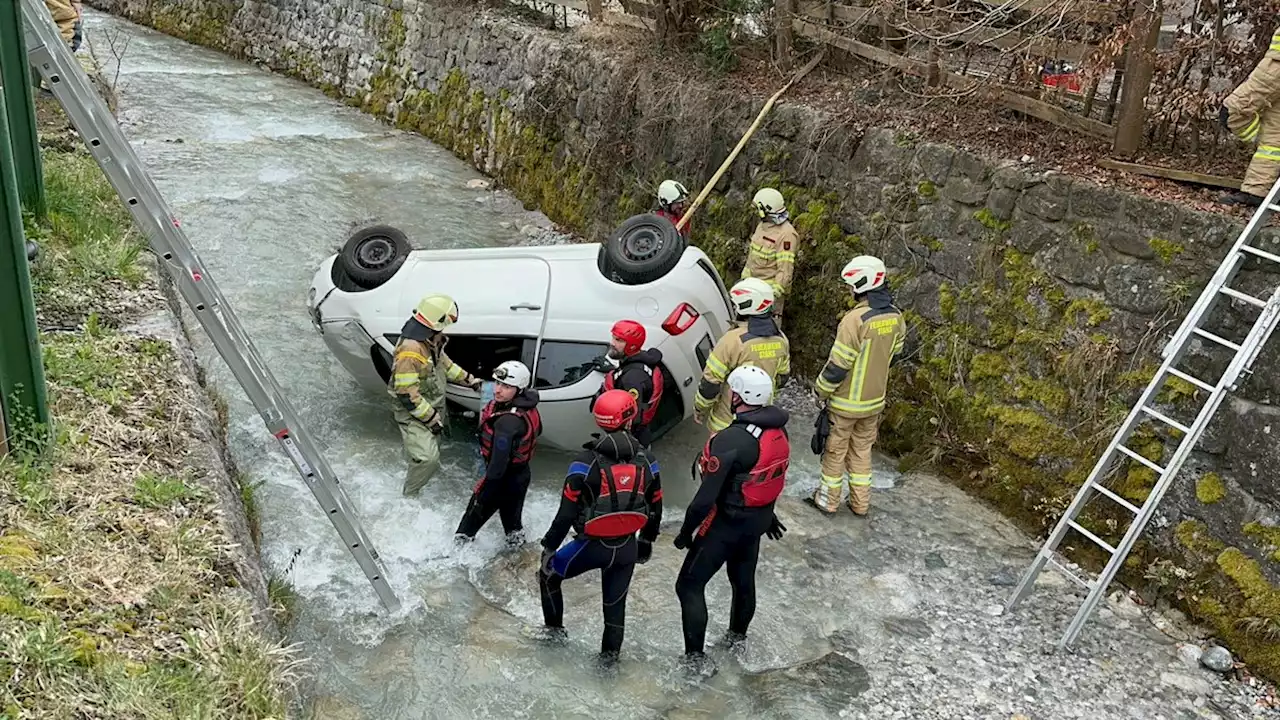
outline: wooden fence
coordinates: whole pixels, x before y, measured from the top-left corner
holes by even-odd
[[[1130,157],[1137,152],[1143,137],[1146,98],[1152,77],[1163,0],[1138,0],[1131,15],[1122,14],[1118,0],[992,0],[976,11],[971,3],[958,13],[956,6],[909,10],[902,5],[862,0],[774,0],[775,39],[779,63],[790,67],[795,37],[835,48],[956,93],[985,93],[999,105],[1078,133],[1109,140],[1117,156]],[[653,0],[620,0],[625,12],[605,11],[603,0],[525,0],[529,2],[585,13],[591,20],[654,30],[657,5]],[[1127,23],[1132,39],[1111,59],[1099,43],[1115,29]],[[1088,72],[1056,75],[1032,70],[1032,82],[1025,82],[1028,67],[1054,67],[1063,62],[1086,67]]]

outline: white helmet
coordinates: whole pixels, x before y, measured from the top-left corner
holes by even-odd
[[[757,278],[745,278],[734,285],[730,290],[731,302],[739,315],[746,316],[752,316],[761,315],[772,310],[775,300],[773,288],[766,282]]]
[[[746,405],[759,406],[767,405],[771,401],[774,388],[773,380],[765,370],[753,365],[743,365],[733,370],[728,377],[728,383],[731,391],[739,396]]]
[[[686,200],[688,196],[688,190],[680,183],[676,181],[668,179],[663,181],[658,188],[658,197],[660,206],[664,208],[668,208],[673,204]]]
[[[755,195],[753,199],[753,204],[756,208],[758,215],[763,218],[768,216],[781,214],[786,212],[785,200],[780,192],[773,188],[766,187],[759,190]]]
[[[492,378],[499,383],[511,386],[521,390],[527,389],[530,385],[531,377],[531,372],[524,364],[518,361],[505,361],[495,368]]]
[[[842,279],[858,293],[864,293],[883,285],[885,280],[886,268],[881,260],[872,256],[858,256],[851,260],[844,268],[841,273]]]

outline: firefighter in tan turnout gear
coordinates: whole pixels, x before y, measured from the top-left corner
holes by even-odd
[[[731,372],[740,366],[753,365],[765,370],[775,383],[775,391],[786,384],[790,373],[789,342],[773,319],[772,310],[774,298],[772,287],[761,279],[749,278],[740,281],[731,288],[730,297],[736,313],[747,320],[725,333],[716,344],[706,362],[703,375],[695,401],[695,420],[715,433],[728,427],[734,417],[731,400],[732,393],[726,383]]]
[[[1223,124],[1235,135],[1246,142],[1257,142],[1257,148],[1245,175],[1240,191],[1222,196],[1221,202],[1257,206],[1265,197],[1280,174],[1280,82],[1280,28],[1271,37],[1268,51],[1246,80],[1241,84],[1224,100],[1220,115]]]
[[[784,301],[789,294],[794,270],[795,252],[799,238],[798,233],[789,221],[784,199],[780,192],[772,188],[761,188],[752,200],[760,219],[750,240],[747,259],[741,277],[760,279],[769,284],[773,292],[773,319],[781,326]]]
[[[403,327],[394,352],[389,392],[397,401],[393,407],[393,414],[400,429],[409,464],[403,490],[405,495],[416,496],[440,468],[440,454],[437,436],[446,429],[447,419],[445,401],[446,382],[479,389],[483,382],[453,363],[443,350],[447,339],[443,331],[458,320],[459,309],[452,298],[446,295],[434,294],[424,297]]]
[[[837,512],[843,491],[843,475],[848,474],[850,490],[849,505],[854,514],[865,515],[869,510],[872,469],[871,449],[877,437],[879,420],[884,406],[890,365],[894,356],[901,352],[905,339],[905,323],[899,310],[895,307],[885,282],[886,267],[878,258],[859,255],[842,270],[842,280],[849,285],[857,305],[841,319],[829,357],[816,383],[819,395],[826,399],[830,422],[830,430],[821,461],[821,482],[814,495],[806,500],[826,514]]]

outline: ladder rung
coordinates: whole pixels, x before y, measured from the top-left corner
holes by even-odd
[[[1075,583],[1085,590],[1091,589],[1091,584],[1082,578],[1076,573],[1065,566],[1058,562],[1054,558],[1050,557],[1047,562],[1058,570],[1063,576]]]
[[[1194,333],[1219,344],[1232,349],[1238,352],[1241,348],[1240,345],[1212,333],[1210,333],[1199,328],[1195,328]]]
[[[1280,256],[1271,253],[1246,244],[1240,246],[1240,250],[1273,262],[1280,264]]]
[[[1231,297],[1242,301],[1257,307],[1265,307],[1267,302],[1255,297],[1228,287],[1224,285],[1218,289],[1220,292]]]
[[[1197,378],[1172,367],[1168,367],[1167,372],[1204,390],[1212,392],[1215,388],[1207,383]]]
[[[1068,524],[1078,532],[1088,538],[1114,556],[1116,549],[1095,535],[1072,520]]]
[[[1280,205],[1272,204],[1268,204],[1267,207],[1269,211],[1276,212],[1280,212]]]
[[[1136,516],[1141,510],[1125,499],[1102,485],[1095,482],[1092,487],[1132,512]]]
[[[1126,455],[1140,462],[1157,473],[1162,475],[1165,471],[1165,469],[1152,461],[1146,458],[1123,445],[1118,445],[1117,449]]]
[[[1140,409],[1145,413],[1154,418],[1184,433],[1189,433],[1190,429],[1186,426],[1143,404]]]

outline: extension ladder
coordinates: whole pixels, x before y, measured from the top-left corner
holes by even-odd
[[[1280,317],[1280,286],[1265,301],[1228,286],[1244,263],[1251,258],[1280,265],[1280,256],[1251,245],[1272,215],[1280,209],[1276,202],[1280,187],[1277,181],[1217,270],[1174,335],[1162,351],[1163,362],[1020,581],[1004,610],[1009,612],[1029,594],[1040,572],[1050,564],[1088,592],[1058,645],[1063,650],[1073,645],[1160,502],[1228,392],[1236,390],[1275,328]],[[1081,512],[1095,495],[1104,496],[1134,516],[1119,545],[1114,547],[1076,522]],[[1256,307],[1261,311],[1245,338],[1239,344],[1208,331],[1202,325],[1222,296]],[[1086,580],[1056,560],[1055,551],[1071,529],[1109,554],[1107,565],[1094,580]],[[1205,402],[1189,427],[1152,407],[1165,384],[1172,376],[1208,393]],[[1124,445],[1133,430],[1143,422],[1153,421],[1181,434],[1181,439],[1165,467]],[[1157,474],[1157,482],[1140,508],[1104,486],[1103,481],[1126,459],[1141,464]],[[1222,376],[1215,382],[1208,382],[1176,367],[1193,342],[1217,345],[1235,353]]]
[[[377,552],[364,533],[335,474],[303,428],[296,414],[208,271],[204,267],[167,204],[72,52],[61,38],[42,0],[21,0],[29,62],[39,72],[67,114],[92,155],[148,239],[152,249],[242,388],[292,461],[374,589],[387,612],[397,612],[400,604],[388,581]]]

